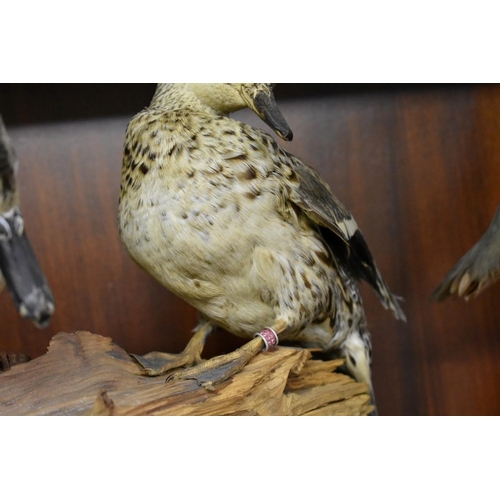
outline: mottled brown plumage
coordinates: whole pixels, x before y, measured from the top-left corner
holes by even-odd
[[[165,367],[158,361],[162,356],[136,357],[153,375],[198,359],[205,338],[215,324],[247,340],[266,327],[274,328],[281,340],[338,352],[347,357],[348,367],[357,378],[370,384],[371,345],[356,280],[364,279],[374,286],[384,305],[402,320],[404,316],[397,301],[381,278],[366,244],[350,212],[334,197],[326,183],[309,167],[296,157],[288,153],[267,133],[229,118],[227,113],[249,106],[285,138],[291,138],[291,132],[276,107],[269,84],[160,84],[149,108],[136,115],[128,126],[125,143],[119,215],[121,237],[132,258],[161,283],[201,311],[202,321],[190,347],[175,360],[169,355],[164,355]],[[259,338],[249,343],[248,357],[263,347]],[[220,365],[217,361],[203,368]],[[226,358],[221,364],[233,363]]]

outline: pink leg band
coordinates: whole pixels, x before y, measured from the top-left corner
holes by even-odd
[[[264,345],[263,351],[267,351],[270,347],[273,347],[278,345],[278,336],[273,329],[266,327],[268,328],[266,328],[260,332],[255,334],[254,337],[258,336],[262,338],[264,342],[265,346]]]

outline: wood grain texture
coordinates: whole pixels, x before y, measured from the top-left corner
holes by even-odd
[[[395,293],[404,297],[408,324],[396,322],[367,287],[362,289],[374,346],[373,377],[379,411],[382,415],[495,415],[500,413],[500,283],[493,286],[472,302],[430,303],[431,293],[454,263],[481,237],[500,202],[500,85],[477,85],[473,86],[374,89],[352,92],[323,92],[316,98],[310,96],[281,101],[280,106],[294,133],[294,141],[284,145],[318,170],[337,196],[353,211],[385,279]],[[43,355],[52,336],[59,331],[89,330],[110,337],[127,351],[142,354],[151,350],[181,351],[196,321],[196,312],[156,283],[130,260],[119,242],[116,221],[121,155],[125,127],[129,117],[29,125],[8,128],[21,161],[20,186],[27,231],[55,295],[57,310],[50,327],[42,332],[19,318],[5,291],[0,297],[0,350],[26,353],[33,357]],[[208,355],[227,351],[241,344],[240,340],[219,331],[209,342]],[[265,125],[250,113],[242,112],[239,117],[265,129]]]
[[[245,415],[368,415],[372,410],[368,386],[336,371],[343,364],[343,360],[327,361],[309,360],[310,353],[302,349],[280,347],[256,356],[235,376],[209,391],[200,387],[195,380],[183,380],[165,383],[165,376],[147,377],[141,375],[139,367],[126,352],[107,338],[87,332],[58,333],[52,340],[47,354],[0,375],[0,415]]]

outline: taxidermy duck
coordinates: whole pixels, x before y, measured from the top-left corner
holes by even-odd
[[[353,216],[334,196],[327,185],[313,169],[285,150],[268,133],[227,117],[229,113],[249,107],[283,139],[292,140],[292,132],[278,108],[272,92],[273,84],[159,84],[149,107],[135,116],[128,125],[125,139],[119,210],[119,227],[122,240],[132,258],[163,285],[200,311],[200,321],[191,340],[183,352],[177,355],[156,352],[134,357],[149,375],[157,375],[179,367],[196,366],[176,373],[171,378],[195,379],[208,389],[237,372],[257,353],[283,341],[319,348],[333,355],[345,357],[348,370],[358,380],[371,385],[371,343],[357,282],[362,279],[374,287],[382,302],[398,319],[405,319],[397,300],[383,280]],[[217,326],[250,341],[234,352],[200,363],[206,337]]]
[[[480,239],[460,260],[447,275],[444,279],[433,295],[433,299],[442,301],[451,296],[462,297],[467,300],[472,297],[476,297],[480,292],[493,283],[500,277],[500,207],[499,207],[488,229]]]
[[[0,290],[6,284],[11,295],[21,316],[32,321],[40,328],[47,326],[54,311],[54,298],[28,239],[25,229],[23,216],[19,208],[19,195],[17,181],[18,160],[1,117],[0,118]]]

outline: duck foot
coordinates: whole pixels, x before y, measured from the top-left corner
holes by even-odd
[[[213,331],[214,327],[211,323],[203,322],[196,327],[194,334],[184,350],[178,354],[165,353],[155,351],[142,356],[134,354],[129,354],[141,367],[144,374],[148,376],[158,376],[177,368],[184,367],[189,367],[201,363],[201,355],[208,335]]]
[[[210,391],[214,391],[214,385],[222,383],[238,372],[255,356],[260,352],[267,349],[272,346],[277,345],[278,338],[272,329],[266,329],[257,335],[254,339],[232,352],[224,355],[217,356],[194,367],[174,373],[167,378],[167,381],[186,380],[196,380],[199,385]]]

